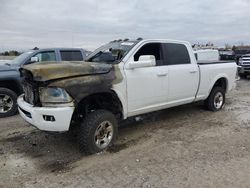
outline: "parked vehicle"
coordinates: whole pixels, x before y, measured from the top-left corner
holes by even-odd
[[[17,96],[24,92],[23,91],[20,81],[20,75],[19,68],[24,65],[40,62],[47,62],[52,61],[56,62],[67,61],[83,61],[85,58],[85,51],[81,49],[77,48],[51,48],[49,49],[31,50],[24,53],[17,57],[13,60],[0,64],[0,118],[14,115],[17,111]]]
[[[220,60],[235,60],[233,61],[237,60],[235,58],[235,54],[233,50],[220,50],[219,52],[220,56]]]
[[[48,131],[68,131],[76,125],[79,130],[78,134],[80,150],[88,154],[99,152],[105,149],[113,143],[117,135],[117,127],[120,120],[150,112],[198,101],[204,101],[207,108],[212,111],[217,111],[221,109],[225,102],[225,94],[235,87],[235,80],[237,67],[236,63],[215,61],[209,62],[197,63],[191,46],[188,42],[167,40],[143,40],[139,41],[126,41],[112,42],[101,47],[92,53],[83,64],[66,62],[61,64],[40,64],[27,65],[20,70],[24,80],[25,93],[18,98],[19,111],[21,116],[28,122],[41,130]]]
[[[240,76],[246,78],[249,74],[250,76],[250,54],[246,54],[248,55],[243,55],[239,60],[239,67],[240,65],[239,70],[239,74]]]
[[[0,65],[5,64],[10,62],[12,60],[0,60]]]
[[[198,50],[194,51],[196,59],[199,61],[216,61],[220,60],[219,50],[218,52],[218,50],[208,49],[200,49],[202,50]]]
[[[250,47],[248,46],[238,46],[233,49],[235,56],[236,63],[239,64],[239,60],[243,55],[250,54]]]

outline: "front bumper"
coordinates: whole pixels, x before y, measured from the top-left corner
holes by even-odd
[[[68,131],[70,126],[71,121],[73,112],[74,112],[74,107],[35,107],[25,101],[24,102],[23,96],[25,95],[20,95],[17,101],[18,105],[18,109],[21,116],[24,120],[41,130],[48,131],[54,131],[59,132]]]
[[[246,66],[239,66],[238,69],[239,74],[250,74],[250,65]]]

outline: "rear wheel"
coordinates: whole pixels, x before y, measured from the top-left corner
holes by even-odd
[[[205,101],[205,106],[206,106],[208,110],[215,111],[213,112],[221,110],[225,102],[225,90],[223,88],[219,87],[214,87],[211,92],[209,96]]]
[[[14,115],[17,113],[17,96],[15,92],[9,89],[5,88],[0,88],[0,118],[7,117]]]
[[[78,133],[78,137],[80,149],[80,151],[86,154],[92,154],[100,152],[107,149],[114,141],[117,135],[117,121],[115,117],[111,112],[104,110],[97,110],[87,115],[85,119],[80,126],[80,129]]]

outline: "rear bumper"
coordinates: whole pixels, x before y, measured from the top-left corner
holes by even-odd
[[[35,107],[32,105],[23,100],[23,95],[19,96],[19,97],[17,101],[18,105],[18,109],[21,116],[24,120],[41,130],[48,131],[54,131],[59,132],[68,131],[70,126],[71,121],[73,112],[74,112],[74,107]]]

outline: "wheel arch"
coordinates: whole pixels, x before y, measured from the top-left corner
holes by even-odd
[[[211,83],[210,90],[211,91],[215,86],[219,86],[223,88],[224,90],[225,88],[225,92],[227,92],[229,84],[229,79],[227,75],[225,74],[220,74],[216,76]]]
[[[222,87],[224,89],[225,93],[228,91],[228,79],[226,75],[220,75],[222,76],[217,76],[212,83],[210,87],[208,96],[209,96],[214,87]]]
[[[13,91],[18,95],[19,95],[23,92],[20,84],[17,80],[8,79],[6,80],[0,80],[0,87],[9,89]]]
[[[76,108],[74,113],[74,117],[79,117],[79,115],[83,117],[87,114],[94,110],[99,110],[104,109],[102,110],[107,110],[113,113],[118,119],[122,119],[124,117],[123,106],[123,105],[117,94],[113,90],[110,90],[106,91],[98,92],[90,94],[89,94],[85,96],[76,104]]]
[[[227,92],[228,86],[228,79],[226,77],[222,77],[218,79],[217,79],[215,83],[214,84],[213,88],[217,86],[222,88],[226,91],[224,92]]]

